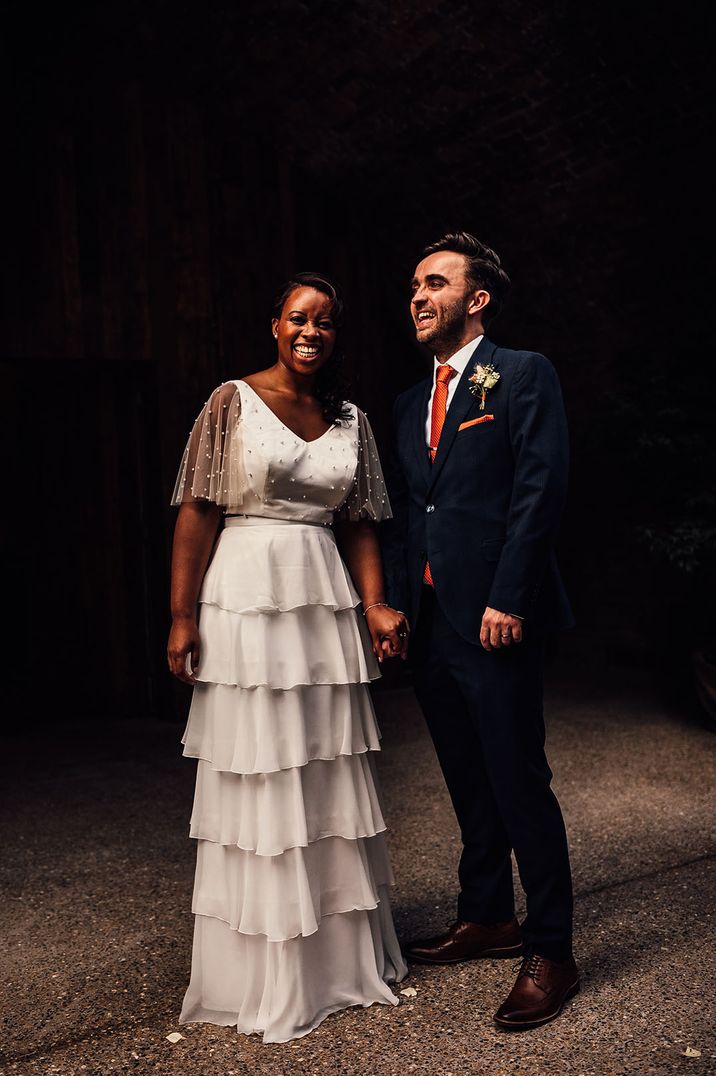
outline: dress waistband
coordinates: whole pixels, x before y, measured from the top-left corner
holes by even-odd
[[[273,526],[296,525],[315,527],[326,529],[330,529],[330,524],[319,522],[298,519],[276,518],[266,516],[248,515],[226,515],[224,521],[224,527],[251,526],[264,526],[269,525]]]

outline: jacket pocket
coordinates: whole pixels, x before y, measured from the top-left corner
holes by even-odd
[[[481,541],[481,551],[484,558],[489,562],[498,562],[505,543],[505,538],[492,539]]]
[[[494,420],[494,414],[485,414],[475,419],[462,423],[458,428],[458,432],[485,422],[489,422]]]

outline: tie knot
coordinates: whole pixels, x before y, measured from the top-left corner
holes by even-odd
[[[447,383],[456,372],[455,369],[448,364],[440,364],[437,369],[436,374],[436,383]]]

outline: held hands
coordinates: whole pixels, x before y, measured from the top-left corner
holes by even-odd
[[[484,649],[488,651],[521,642],[522,638],[522,623],[521,618],[487,607],[482,619],[480,634],[480,642]]]
[[[391,657],[400,656],[404,661],[407,657],[410,628],[405,614],[386,605],[381,604],[368,607],[365,613],[366,622],[371,636],[373,653],[381,664],[385,656]]]
[[[195,674],[199,664],[200,652],[200,638],[196,619],[187,617],[173,620],[167,647],[167,655],[170,672],[183,682],[192,685],[196,683]],[[187,655],[191,656],[190,662],[191,674],[187,670]]]

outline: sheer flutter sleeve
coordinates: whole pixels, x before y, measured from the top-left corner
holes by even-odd
[[[241,396],[235,382],[226,382],[214,390],[195,422],[184,450],[171,502],[174,506],[205,499],[226,507],[241,505],[247,485],[241,441]]]
[[[367,519],[379,522],[392,518],[392,513],[375,439],[367,417],[360,409],[356,408],[358,452],[358,460],[352,488],[344,504],[335,513],[335,520],[356,522],[360,520]]]

